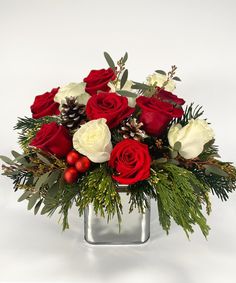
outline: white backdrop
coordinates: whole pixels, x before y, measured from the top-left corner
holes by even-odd
[[[0,125],[1,129],[0,154],[8,155],[12,149],[18,149],[16,143],[17,135],[12,129],[18,116],[30,115],[29,107],[33,101],[35,95],[72,81],[79,82],[87,75],[90,69],[107,67],[102,54],[105,49],[118,59],[125,51],[129,52],[128,68],[132,79],[141,81],[151,72],[156,69],[168,69],[173,64],[177,64],[182,82],[178,87],[176,93],[188,102],[194,101],[204,105],[205,111],[215,130],[217,143],[220,147],[220,153],[223,159],[236,162],[235,147],[236,142],[235,129],[235,94],[236,84],[235,73],[236,59],[235,55],[236,45],[235,31],[236,27],[236,2],[232,0],[177,1],[163,0],[130,1],[126,0],[76,0],[0,0],[0,94],[1,98]],[[152,233],[151,240],[143,246],[111,247],[91,246],[83,242],[83,220],[77,218],[76,210],[71,212],[71,230],[61,234],[61,227],[57,224],[58,216],[49,219],[40,215],[34,216],[26,208],[26,203],[17,203],[18,193],[13,193],[11,181],[1,176],[0,198],[0,281],[47,282],[60,281],[95,282],[138,282],[193,283],[217,282],[236,283],[236,229],[235,225],[236,213],[236,194],[226,203],[221,203],[217,198],[213,199],[213,212],[208,219],[212,229],[207,242],[197,229],[189,242],[180,228],[174,225],[168,238],[161,230],[158,223],[156,207],[152,206]]]

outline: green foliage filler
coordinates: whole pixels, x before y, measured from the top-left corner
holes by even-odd
[[[159,168],[155,166],[155,174],[159,181],[157,184],[152,183],[156,190],[160,224],[161,224],[164,230],[168,233],[171,225],[171,219],[172,219],[183,228],[187,236],[194,231],[193,229],[193,225],[198,224],[205,237],[208,235],[209,227],[206,222],[206,220],[201,210],[204,203],[208,206],[207,210],[209,211],[209,205],[207,193],[209,188],[205,188],[201,182],[197,179],[193,173],[187,170],[170,163],[166,163]]]

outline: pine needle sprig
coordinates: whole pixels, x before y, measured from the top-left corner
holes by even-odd
[[[105,164],[101,164],[101,166],[90,172],[81,180],[78,185],[80,194],[77,200],[76,204],[79,210],[80,215],[82,215],[86,207],[90,204],[92,204],[96,215],[100,215],[102,217],[107,217],[107,222],[116,215],[118,220],[119,225],[121,223],[122,207],[120,196],[117,192],[117,188],[116,184],[113,180],[109,171]]]
[[[146,181],[141,181],[131,185],[128,188],[128,192],[130,196],[129,205],[130,205],[129,209],[129,213],[133,213],[131,212],[136,208],[137,208],[139,213],[145,213],[145,210],[150,208],[150,204],[149,199],[151,198],[156,199],[156,192],[154,188],[150,185],[148,181],[144,180]]]
[[[159,216],[159,221],[163,228],[168,234],[170,227],[172,217],[175,222],[183,228],[188,238],[190,233],[194,233],[193,225],[197,224],[200,228],[204,236],[207,237],[210,229],[202,212],[202,207],[203,201],[205,201],[209,211],[209,205],[207,194],[207,190],[199,180],[195,176],[193,173],[187,170],[170,163],[166,163],[161,166],[162,168],[155,166],[153,169],[155,170],[155,174],[159,181],[156,185],[153,184],[157,194],[157,201]],[[206,197],[200,202],[198,197],[206,193]]]
[[[184,113],[182,117],[174,120],[173,123],[178,123],[184,126],[188,124],[189,120],[194,119],[196,119],[203,115],[204,111],[202,110],[202,106],[199,105],[195,106],[194,107],[194,103],[189,104],[191,105],[187,105],[184,111]]]

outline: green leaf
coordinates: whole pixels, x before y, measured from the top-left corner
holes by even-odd
[[[42,185],[46,183],[47,180],[50,173],[51,172],[46,172],[46,173],[40,176],[37,181],[35,185],[35,189],[38,190],[42,187]]]
[[[14,162],[16,162],[26,166],[27,167],[29,167],[33,165],[33,164],[28,162],[25,157],[26,156],[28,155],[23,154],[25,155],[21,155],[15,158]]]
[[[22,157],[20,156],[22,155],[17,152],[13,150],[11,152],[14,158],[15,158]]]
[[[150,86],[147,85],[142,83],[134,82],[134,85],[131,86],[132,89],[136,89],[141,90],[139,89],[146,90],[150,89]]]
[[[38,212],[43,201],[43,199],[40,199],[35,206],[34,211],[35,216]]]
[[[114,62],[110,55],[106,52],[104,52],[104,56],[107,62],[111,69],[112,67],[113,71],[116,69]]]
[[[5,156],[1,155],[0,154],[0,159],[4,162],[10,165],[14,165],[14,162],[9,158]]]
[[[155,72],[163,75],[166,75],[166,72],[162,70],[155,70]]]
[[[37,157],[43,162],[48,165],[52,164],[51,163],[46,157],[39,153],[37,153]]]
[[[206,151],[211,148],[215,141],[215,139],[213,139],[211,140],[204,145],[204,147],[203,151]]]
[[[45,202],[47,202],[47,197],[51,197],[50,198],[55,196],[58,192],[60,189],[59,182],[57,182],[53,184],[51,188],[50,187],[45,198]]]
[[[169,158],[168,163],[173,164],[178,166],[180,164],[178,160],[174,159],[170,159]]]
[[[32,193],[31,191],[25,191],[18,200],[18,202],[20,202],[28,198]]]
[[[174,145],[173,149],[178,152],[179,152],[179,151],[181,148],[181,142],[177,141]]]
[[[167,162],[167,158],[159,158],[154,161],[156,165],[157,164],[162,164]]]
[[[134,93],[129,91],[124,90],[120,90],[118,91],[117,92],[117,93],[123,96],[136,98],[138,96]]]
[[[37,192],[33,194],[29,199],[28,206],[28,210],[32,209],[40,196],[39,192]]]
[[[61,171],[62,170],[54,170],[49,176],[47,182],[48,186],[50,187],[56,182],[60,179]]]
[[[178,152],[174,150],[172,150],[171,152],[170,150],[170,155],[172,159],[176,158],[178,156]]]
[[[126,69],[123,74],[121,80],[120,84],[120,88],[121,90],[124,86],[128,78],[128,70]]]
[[[206,174],[212,173],[213,174],[224,177],[228,177],[228,174],[220,168],[218,166],[212,165],[205,165],[203,166],[206,170]]]
[[[51,207],[46,205],[42,208],[41,213],[41,215],[47,214],[49,211],[50,213]]]
[[[172,78],[172,79],[176,81],[180,81],[182,80],[178,77],[176,76]]]
[[[126,52],[123,58],[122,63],[125,64],[128,58],[128,53]]]

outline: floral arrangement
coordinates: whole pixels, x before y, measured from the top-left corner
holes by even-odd
[[[149,76],[143,84],[128,79],[128,71],[125,66],[128,57],[127,53],[115,64],[109,54],[104,52],[109,69],[93,70],[79,83],[70,83],[65,86],[54,88],[49,92],[36,96],[31,108],[32,118],[26,117],[18,119],[15,129],[19,131],[19,143],[24,153],[12,152],[13,158],[0,156],[6,164],[2,166],[4,174],[13,180],[14,189],[24,191],[18,201],[28,200],[28,209],[34,209],[34,214],[38,213],[51,215],[57,210],[62,216],[63,229],[69,228],[68,219],[68,211],[74,203],[77,207],[79,215],[83,214],[85,208],[92,203],[96,213],[109,219],[116,215],[120,224],[122,220],[122,205],[119,193],[119,184],[128,185],[127,192],[130,197],[130,214],[135,207],[142,213],[149,206],[147,199],[150,197],[156,201],[161,226],[168,233],[172,220],[182,226],[188,237],[196,223],[206,237],[209,231],[204,210],[209,214],[211,210],[210,193],[216,194],[222,200],[227,200],[229,194],[236,189],[236,169],[231,163],[220,161],[212,127],[203,115],[202,107],[191,104],[183,108],[185,101],[172,93],[180,79],[176,75],[176,65],[167,73],[159,69]]]

